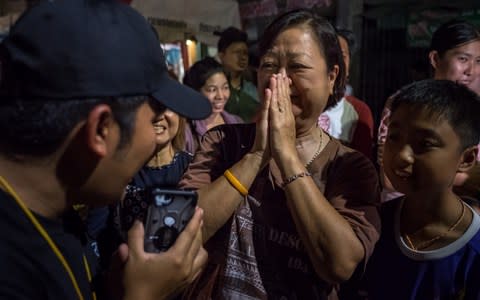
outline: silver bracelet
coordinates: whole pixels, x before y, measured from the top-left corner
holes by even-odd
[[[296,174],[293,175],[285,179],[281,185],[282,189],[283,188],[287,185],[299,178],[300,178],[308,176],[312,176],[310,172],[306,171]]]

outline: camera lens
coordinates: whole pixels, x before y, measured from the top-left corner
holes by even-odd
[[[176,221],[174,217],[170,216],[165,216],[163,220],[163,221],[165,225],[170,227],[174,225],[175,225]]]

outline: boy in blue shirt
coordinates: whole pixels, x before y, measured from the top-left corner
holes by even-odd
[[[480,101],[477,95],[463,86],[450,81],[438,80],[426,80],[413,83],[401,89],[394,99],[392,106],[392,115],[385,147],[384,160],[385,172],[396,189],[405,195],[386,203],[382,209],[382,234],[370,259],[366,277],[369,299],[478,299],[480,295],[480,286],[478,282],[480,275],[480,218],[473,209],[452,191],[453,182],[457,172],[467,172],[476,164],[477,146],[480,139],[480,123],[477,116],[480,111]]]

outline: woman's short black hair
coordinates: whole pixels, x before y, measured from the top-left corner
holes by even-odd
[[[198,61],[189,68],[184,76],[183,83],[197,91],[199,91],[205,84],[208,79],[213,75],[220,72],[225,74],[221,64],[211,57],[207,57]]]
[[[430,47],[430,51],[436,50],[440,57],[447,51],[469,42],[480,39],[480,33],[478,29],[473,25],[467,21],[455,19],[441,25],[433,34]]]
[[[259,42],[259,49],[260,57],[263,57],[267,51],[271,48],[273,43],[280,33],[292,27],[303,26],[311,31],[318,42],[318,46],[325,59],[328,71],[332,71],[336,64],[339,68],[339,72],[334,85],[333,94],[329,96],[325,110],[334,105],[343,97],[345,89],[346,79],[345,66],[340,46],[337,38],[337,34],[333,26],[325,19],[306,9],[296,9],[283,14],[276,18],[265,30],[262,37]]]

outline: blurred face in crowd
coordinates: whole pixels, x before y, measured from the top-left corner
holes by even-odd
[[[429,55],[430,61],[435,70],[434,74],[434,78],[437,79],[451,80],[464,85],[477,92],[477,94],[479,89],[480,65],[480,40],[475,40],[446,51],[441,57],[437,51],[431,51]]]
[[[222,72],[217,72],[210,76],[206,81],[204,85],[201,89],[201,93],[208,98],[212,106],[212,114],[217,114],[223,112],[225,106],[230,96],[230,90],[228,82],[226,75]]]
[[[317,118],[324,109],[327,103],[329,97],[333,92],[334,85],[339,69],[336,64],[331,71],[328,71],[325,57],[314,34],[308,27],[299,25],[300,26],[291,27],[279,33],[275,39],[270,49],[261,58],[258,73],[258,88],[263,98],[263,92],[268,86],[270,77],[284,69],[291,80],[290,93],[290,97],[292,104],[292,110],[295,117],[297,130],[297,136],[308,130],[317,123]]]
[[[248,48],[246,42],[234,42],[227,47],[224,51],[219,53],[219,56],[222,62],[224,68],[230,72],[242,72],[246,70],[248,66],[249,61],[248,60]]]

